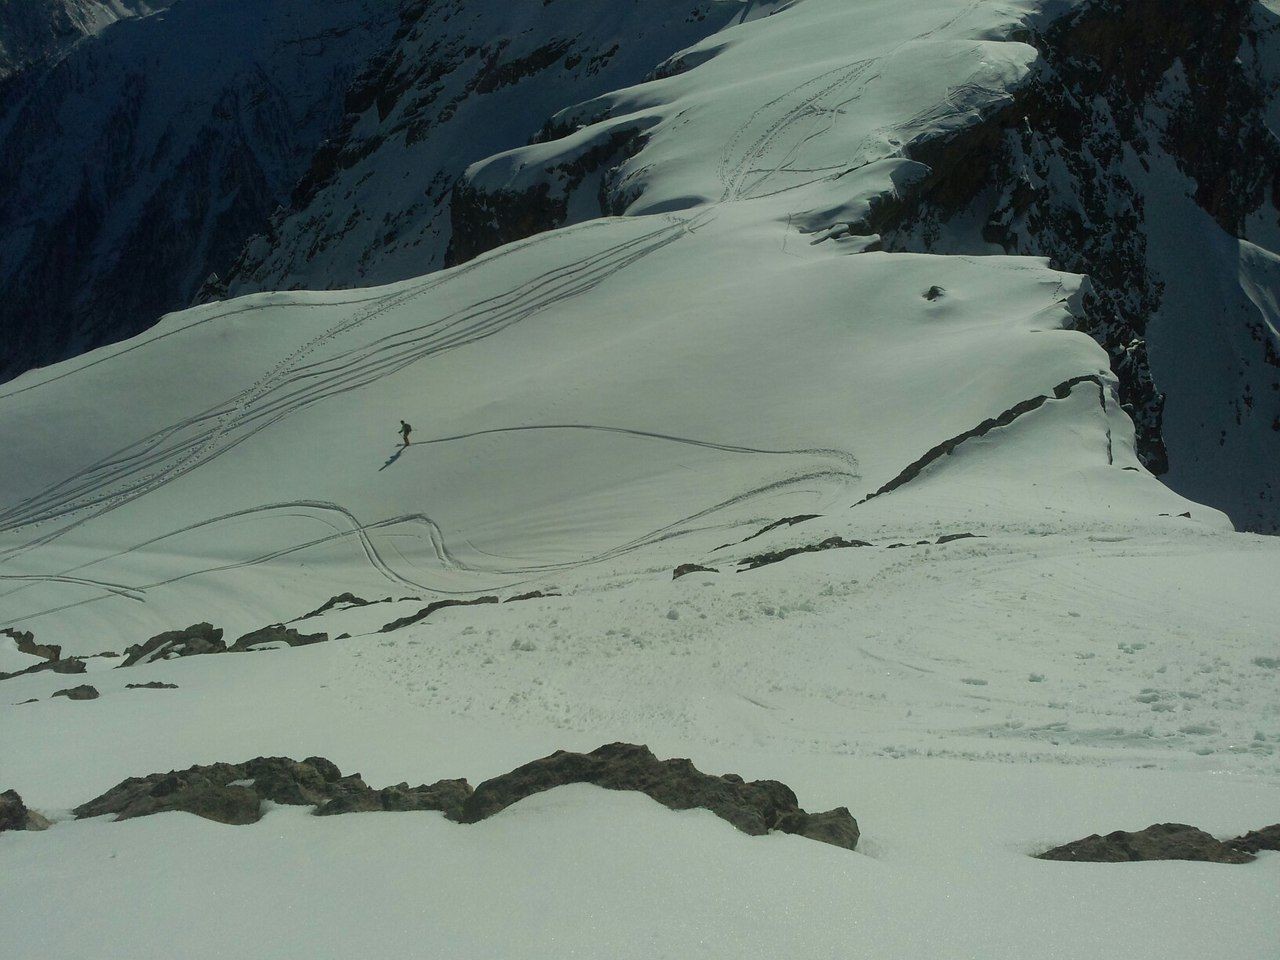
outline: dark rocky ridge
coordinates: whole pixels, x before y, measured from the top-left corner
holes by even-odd
[[[659,761],[647,747],[615,742],[585,754],[560,751],[480,784],[454,817],[464,823],[476,823],[531,795],[569,783],[590,783],[607,789],[640,791],[673,810],[706,808],[748,835],[762,835],[774,830],[796,834],[855,850],[859,835],[858,825],[845,807],[819,814],[809,814],[800,808],[794,793],[779,781],[745,781],[736,775],[712,776],[699,772],[687,758]]]
[[[170,811],[182,811],[227,824],[250,824],[261,819],[261,802],[315,806],[317,815],[373,810],[447,810],[455,808],[471,790],[465,781],[444,781],[412,788],[403,784],[374,791],[356,773],[345,777],[335,765],[321,757],[310,757],[301,762],[273,756],[235,764],[220,763],[125,780],[102,795],[74,809],[78,819],[113,814],[119,820]]]
[[[845,807],[812,815],[800,808],[792,790],[778,781],[745,781],[736,775],[712,776],[699,772],[688,759],[658,760],[646,746],[613,743],[586,754],[560,751],[487,781],[473,791],[465,778],[412,787],[404,783],[381,789],[370,788],[357,773],[344,777],[338,767],[322,757],[310,757],[300,762],[285,758],[260,758],[237,764],[218,763],[126,780],[74,810],[78,819],[113,814],[119,820],[176,810],[228,824],[249,824],[261,819],[261,802],[314,806],[316,815],[377,811],[434,810],[460,823],[476,823],[531,795],[566,784],[589,783],[608,789],[642,792],[674,811],[704,807],[749,835],[763,835],[775,829],[854,850],[859,836],[858,825]]]

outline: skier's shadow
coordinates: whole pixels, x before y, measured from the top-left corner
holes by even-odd
[[[394,453],[390,456],[379,470],[381,472],[391,466],[400,458],[407,447],[402,445],[398,447]]]

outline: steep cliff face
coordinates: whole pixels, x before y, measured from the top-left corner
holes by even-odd
[[[1217,3],[1097,0],[1047,24],[1030,24],[1025,37],[1042,55],[1039,71],[1009,106],[975,127],[909,151],[929,172],[914,189],[883,205],[870,223],[890,249],[956,253],[1011,253],[1048,257],[1056,267],[1090,275],[1094,286],[1079,326],[1106,348],[1121,385],[1121,400],[1135,421],[1142,461],[1183,493],[1224,509],[1243,528],[1271,532],[1280,528],[1272,469],[1280,452],[1280,353],[1272,303],[1278,274],[1270,250],[1278,249],[1276,179],[1280,174],[1280,145],[1274,133],[1276,70],[1280,64],[1275,13],[1247,0]]]
[[[485,198],[455,187],[468,165],[535,139],[550,116],[564,107],[640,81],[672,54],[720,29],[745,8],[740,0],[630,0],[602,5],[594,0],[518,0],[502,3],[461,0],[414,0],[403,7],[395,37],[348,91],[341,130],[317,153],[286,207],[273,217],[267,231],[249,243],[225,280],[231,294],[294,288],[322,289],[383,283],[419,275],[559,221],[564,213],[550,196],[523,212],[519,229],[502,229],[485,243],[473,239],[485,224],[503,220],[490,207],[513,211],[514,198]]]
[[[0,5],[0,82],[18,71],[56,56],[84,37],[96,34],[117,21],[145,15],[169,6],[176,0],[11,0]]]
[[[385,44],[391,32],[382,5],[371,0],[325,0],[302,7],[241,0],[178,4],[163,14],[120,23],[91,43],[80,43],[53,66],[16,76],[0,105],[0,253],[0,379],[131,335],[153,324],[162,313],[185,306],[210,272],[224,270],[245,241],[289,193],[319,144],[340,120],[343,91],[371,53]]]

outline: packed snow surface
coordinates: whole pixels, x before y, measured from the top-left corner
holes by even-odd
[[[1177,496],[1140,469],[1103,350],[1069,326],[1085,281],[1025,258],[888,255],[846,228],[914,168],[899,148],[989,110],[1032,70],[1033,51],[1001,37],[1042,8],[1034,2],[803,2],[746,16],[688,55],[689,70],[615,94],[605,125],[644,113],[650,140],[628,166],[635,198],[625,218],[585,220],[418,279],[366,291],[259,294],[174,314],[139,338],[19,378],[0,391],[0,621],[78,655],[114,650],[204,619],[238,635],[302,616],[343,591],[374,601],[293,624],[335,638],[312,646],[154,662],[119,671],[94,658],[85,677],[39,673],[0,682],[0,780],[57,822],[49,832],[0,835],[0,899],[9,956],[342,956],[413,951],[448,957],[867,956],[913,958],[1273,957],[1280,938],[1280,854],[1246,865],[1049,863],[1028,855],[1086,834],[1183,820],[1225,837],[1280,820],[1280,609],[1275,542],[1234,533],[1223,515]],[[323,756],[377,784],[467,776],[473,784],[556,749],[587,749],[612,740],[638,741],[711,772],[784,780],[811,811],[847,804],[863,828],[858,853],[790,836],[746,837],[705,811],[669,812],[645,797],[582,786],[552,790],[470,827],[425,812],[309,818],[304,808],[271,809],[259,824],[232,828],[176,812],[127,822],[71,821],[69,810],[129,776],[260,755]],[[441,597],[512,596],[538,589],[554,597],[445,609],[410,627],[379,629]],[[473,182],[521,186],[530,158],[519,151],[473,169]],[[759,566],[741,561],[830,541],[849,543]],[[103,695],[76,703],[49,694],[84,681]],[[686,561],[716,569],[671,579]],[[399,419],[413,424],[412,444],[399,447]],[[178,689],[127,690],[154,679]]]

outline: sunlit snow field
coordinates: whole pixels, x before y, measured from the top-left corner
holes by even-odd
[[[1032,48],[1002,39],[1041,3],[808,1],[713,36],[689,72],[614,94],[614,117],[644,110],[651,141],[631,162],[638,199],[627,216],[577,224],[496,250],[464,266],[372,291],[262,294],[176,313],[144,335],[0,386],[0,621],[79,655],[115,650],[202,620],[239,634],[300,617],[343,591],[386,603],[326,612],[304,628],[348,637],[305,647],[115,667],[95,658],[83,679],[43,672],[0,682],[0,783],[56,822],[49,831],[0,835],[0,914],[7,957],[480,957],[1275,958],[1280,940],[1280,853],[1240,866],[1182,862],[1104,865],[1037,861],[1030,855],[1090,833],[1185,821],[1224,838],[1280,820],[1280,553],[1273,539],[1234,533],[1224,515],[1175,495],[1140,468],[1104,351],[1070,324],[1087,281],[1026,258],[921,256],[868,251],[872,238],[814,229],[857,220],[872,199],[915,173],[898,148],[996,105],[1034,68]],[[587,749],[619,739],[692,760],[704,771],[786,781],[809,810],[848,805],[863,831],[857,853],[783,834],[749,838],[706,811],[671,812],[642,795],[574,785],[531,798],[478,825],[454,825],[435,813],[368,813],[322,819],[282,806],[251,826],[226,826],[177,812],[124,822],[73,819],[70,810],[127,777],[255,756],[323,756],[377,784],[466,776],[473,784],[556,749]],[[552,597],[441,610],[412,627],[379,629],[441,597],[511,596],[539,589]],[[514,185],[557,141],[499,157],[472,174]],[[804,553],[749,571],[742,559],[838,537],[866,545]],[[98,687],[99,700],[48,699],[80,681]],[[5,645],[0,671],[35,662]],[[413,444],[398,449],[399,419],[413,423]],[[715,569],[671,579],[689,561]],[[126,690],[155,679],[178,689]]]

